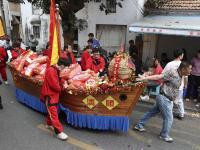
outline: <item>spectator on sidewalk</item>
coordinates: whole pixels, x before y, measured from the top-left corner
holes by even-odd
[[[3,47],[4,47],[5,50],[9,49],[11,46],[11,42],[9,38],[6,38],[6,41]]]
[[[60,70],[64,68],[64,66],[66,66],[64,61],[63,59],[59,59],[57,64],[55,65],[50,66],[46,71],[45,77],[41,92],[41,99],[44,103],[45,102],[48,113],[47,120],[47,127],[52,128],[54,128],[55,134],[56,134],[58,139],[63,140],[67,140],[68,136],[63,132],[63,128],[59,120],[58,115],[58,111],[59,95],[61,92],[62,87],[61,86],[62,84],[60,80],[59,75]]]
[[[162,53],[161,56],[161,65],[163,69],[169,61],[170,61],[167,55],[167,53]]]
[[[184,110],[183,93],[184,88],[187,84],[186,79],[188,77],[182,77],[181,86],[180,84],[179,90],[179,94],[177,98],[176,97],[176,101],[174,101],[177,106],[178,106],[178,110],[174,115],[177,119],[182,120],[184,117],[185,112]],[[174,50],[173,54],[175,59],[167,64],[164,69],[163,72],[164,73],[170,70],[175,70],[179,68],[177,67],[179,67],[184,56],[184,51],[181,49],[178,49]]]
[[[65,61],[68,67],[69,66],[72,64],[76,64],[76,60],[72,51],[72,47],[69,45],[65,46],[64,47],[61,55],[61,59],[62,57]]]
[[[92,46],[93,40],[91,39],[87,41],[88,43],[88,45],[84,50],[81,56],[81,67],[84,72],[87,68],[86,67],[86,62],[87,62],[90,57],[91,59]]]
[[[94,39],[94,34],[93,33],[89,33],[88,36],[90,41],[91,38],[92,42],[92,48],[96,48],[96,47],[100,48],[101,46],[99,42],[95,37]]]
[[[3,47],[6,41],[5,40],[5,36],[0,36],[0,47]]]
[[[30,36],[29,42],[29,46],[32,51],[36,52],[36,48],[38,44],[38,42],[32,33]]]
[[[147,68],[146,71],[148,71],[144,73],[144,76],[154,75],[158,75],[162,73],[163,69],[160,64],[160,62],[158,58],[153,58],[153,66],[149,67],[152,69]],[[152,88],[154,89],[158,86],[160,86],[162,82],[161,80],[156,80],[158,81],[148,81],[146,91],[145,90],[146,95],[142,96],[142,95],[140,96],[141,100],[146,101],[150,100],[149,99],[149,92]]]
[[[92,57],[90,57],[86,63],[86,69],[88,69],[92,70],[96,73],[97,73],[101,74],[99,75],[102,76],[106,73],[104,73],[105,69],[105,61],[103,57],[101,56],[100,55],[99,48],[94,48],[92,54],[93,54]]]
[[[138,50],[134,42],[134,40],[130,40],[129,43],[129,54],[133,59],[134,55],[138,56]]]
[[[185,62],[182,62],[177,69],[172,70],[168,70],[164,72],[160,75],[154,75],[146,77],[141,77],[143,78],[138,79],[138,81],[145,80],[158,80],[163,79],[164,81],[163,85],[161,88],[161,92],[156,98],[156,102],[154,106],[146,113],[141,117],[134,129],[140,131],[140,132],[145,131],[144,127],[146,123],[150,118],[155,116],[156,114],[160,113],[162,114],[163,124],[162,129],[159,135],[160,139],[164,140],[166,142],[173,142],[173,137],[172,139],[169,135],[173,122],[173,101],[175,101],[179,94],[179,88],[181,84],[182,78],[183,76],[187,76],[190,74],[192,67],[191,65]]]
[[[193,67],[192,70],[191,75],[189,77],[189,82],[187,90],[186,100],[188,101],[189,99],[193,99],[194,103],[195,102],[199,101],[198,102],[196,106],[199,107],[200,99],[198,100],[197,101],[198,97],[198,88],[200,85],[200,50],[199,50],[196,56],[192,59],[191,63]]]
[[[0,73],[3,80],[6,85],[8,84],[7,77],[6,68],[7,54],[4,48],[2,47],[0,47]]]
[[[160,75],[162,73],[163,69],[161,66],[160,62],[158,58],[153,58],[153,64],[152,69],[149,74],[150,75]],[[147,86],[147,92],[145,93],[148,93],[144,96],[139,97],[142,99],[140,100],[149,100],[149,92],[152,88],[156,88],[156,87],[161,85],[162,81],[160,80],[156,80],[158,81],[148,81]]]
[[[19,43],[21,49],[26,50],[26,48],[27,46],[23,43],[22,38],[18,38],[17,41],[17,43]]]

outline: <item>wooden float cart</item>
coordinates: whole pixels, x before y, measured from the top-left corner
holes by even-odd
[[[85,94],[79,95],[74,95],[70,94],[66,91],[62,91],[60,98],[61,107],[65,109],[67,117],[66,121],[72,125],[83,128],[87,128],[105,130],[120,130],[124,132],[127,132],[129,128],[129,117],[131,114],[139,99],[139,97],[143,91],[144,87],[145,87],[145,83],[139,83],[131,87],[128,92],[125,87],[123,91],[112,93],[89,95]],[[39,101],[40,92],[42,84],[38,84],[38,81],[34,80],[34,78],[31,79],[22,75],[16,70],[13,67],[9,66],[13,79],[15,85],[18,90],[22,90],[25,94],[30,95],[36,97]],[[25,98],[21,98],[17,97],[17,99],[27,99]]]

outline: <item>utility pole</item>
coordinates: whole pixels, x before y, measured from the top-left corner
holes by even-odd
[[[0,1],[0,16],[2,20],[3,28],[5,29],[6,25],[5,27],[5,18],[3,10],[3,1]],[[5,32],[5,30],[3,31]]]
[[[57,29],[57,33],[58,41],[59,52],[61,52],[61,39],[60,35],[61,37],[60,32],[60,20],[59,16],[60,18],[59,13],[59,6],[60,5],[56,4],[56,20],[57,18],[56,22],[57,26],[56,24]]]
[[[4,20],[6,32],[9,37],[11,37],[11,29],[10,18],[9,13],[10,15],[9,10],[9,4],[7,0],[3,0],[3,9],[2,10],[4,18],[3,17]]]

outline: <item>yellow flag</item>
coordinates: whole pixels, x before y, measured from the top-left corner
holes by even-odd
[[[49,65],[52,65],[57,64],[59,57],[59,52],[58,54],[59,48],[58,47],[58,43],[57,30],[55,25],[54,32],[53,40],[52,47],[52,51],[51,60],[51,64]]]
[[[59,47],[57,29],[59,27],[55,26],[57,25],[56,20],[56,16],[55,12],[56,14],[55,0],[51,0],[50,13],[50,40],[49,38],[50,44],[50,54],[49,59],[50,57],[50,63],[47,64],[50,65],[48,64],[53,65],[57,64],[59,57]]]
[[[5,34],[2,21],[0,17],[0,37],[5,35]]]

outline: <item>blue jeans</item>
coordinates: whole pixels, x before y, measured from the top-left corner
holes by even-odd
[[[179,90],[179,95],[177,99],[178,99],[178,105],[177,103],[178,111],[177,113],[182,117],[184,117],[185,112],[184,109],[183,95],[183,90]]]
[[[173,120],[173,102],[169,100],[169,99],[164,96],[160,94],[156,98],[156,102],[153,108],[151,108],[148,112],[143,115],[136,126],[139,128],[144,128],[145,123],[152,117],[161,112],[163,120],[163,124],[162,129],[160,133],[161,136],[164,137],[164,138],[169,136],[169,133],[172,126]]]

